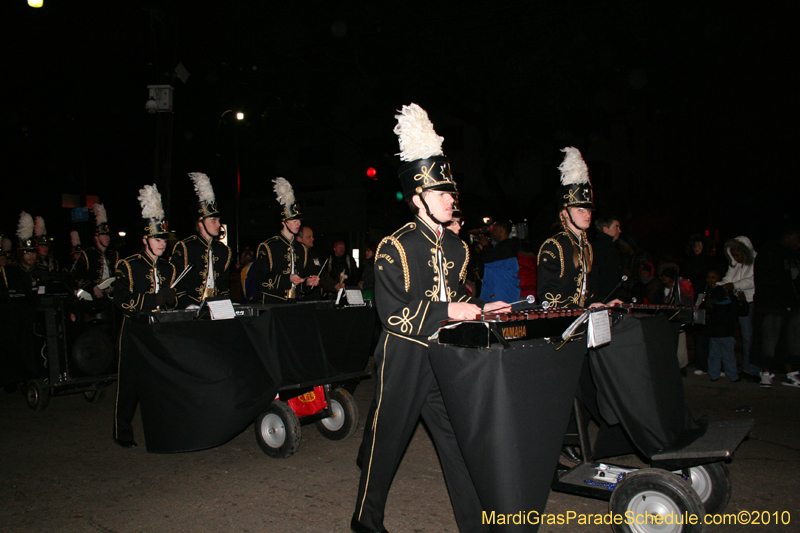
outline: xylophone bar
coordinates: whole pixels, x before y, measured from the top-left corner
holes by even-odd
[[[527,340],[561,336],[565,329],[569,327],[576,318],[586,311],[580,308],[566,308],[564,309],[541,309],[516,311],[501,313],[483,313],[481,318],[471,321],[445,322],[436,335],[439,343],[474,348],[491,346],[495,344],[506,344],[512,340]]]

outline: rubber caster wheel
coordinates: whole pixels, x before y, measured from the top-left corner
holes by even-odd
[[[703,504],[706,514],[717,514],[725,509],[730,500],[732,492],[732,485],[728,468],[723,462],[716,462],[689,468],[690,484]],[[675,472],[682,475],[681,471]]]
[[[358,428],[359,415],[357,405],[351,394],[342,388],[338,388],[330,391],[328,396],[329,402],[329,409],[331,413],[329,417],[319,420],[315,423],[320,433],[328,439],[334,441],[345,440],[352,437]]]
[[[105,396],[105,388],[98,388],[98,389],[86,391],[83,394],[85,400],[91,404],[95,404],[101,401]]]
[[[641,469],[625,476],[613,491],[609,505],[612,515],[622,517],[622,523],[613,525],[612,530],[617,533],[700,533],[706,530],[703,520],[705,513],[703,503],[687,481],[671,472],[658,469]],[[693,524],[686,521],[686,517],[693,518],[698,522]]]
[[[36,411],[43,411],[48,406],[50,397],[50,390],[40,381],[36,380],[28,383],[26,390],[26,397],[27,405],[32,409]]]
[[[257,417],[254,424],[256,439],[260,447],[265,454],[273,458],[287,458],[294,454],[300,446],[301,438],[301,429],[299,421],[295,413],[285,402],[276,400],[272,402],[268,409]]]

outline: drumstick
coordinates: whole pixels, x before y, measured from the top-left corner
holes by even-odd
[[[325,262],[323,264],[317,276],[317,277],[321,276],[321,274],[327,263],[329,259],[328,257]]]
[[[188,272],[193,266],[194,265],[190,263],[179,276],[170,286],[171,289],[175,287],[180,281]]]

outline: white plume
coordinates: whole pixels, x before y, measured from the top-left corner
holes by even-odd
[[[291,206],[295,201],[295,196],[291,185],[286,179],[279,177],[273,180],[274,186],[274,191],[280,204],[286,206]]]
[[[17,232],[16,231],[17,237],[21,240],[25,240],[29,239],[33,236],[34,224],[33,217],[29,214],[23,211],[20,216]]]
[[[194,183],[194,187],[200,202],[209,203],[213,203],[215,200],[215,196],[213,188],[207,175],[203,173],[193,172],[188,174]]]
[[[40,216],[35,217],[34,230],[35,237],[39,237],[46,234],[46,229],[44,219]]]
[[[399,137],[400,157],[402,161],[414,161],[420,159],[425,159],[437,155],[443,155],[442,148],[443,138],[436,133],[426,111],[416,104],[411,104],[403,107],[395,117],[399,121],[393,131]]]
[[[164,213],[161,201],[161,196],[157,189],[156,184],[152,185],[145,185],[143,189],[140,189],[138,199],[142,208],[142,218],[161,220],[164,218]]]
[[[583,159],[579,150],[573,147],[566,147],[560,151],[567,153],[564,160],[558,168],[561,172],[561,185],[580,184],[585,184],[590,183],[589,176],[588,167]]]
[[[96,221],[96,225],[107,223],[107,214],[103,204],[96,203],[92,207]]]
[[[6,237],[2,237],[2,251],[5,252],[10,252],[13,244],[11,240]]]
[[[77,231],[74,230],[70,232],[71,247],[77,247],[81,246],[80,237]]]

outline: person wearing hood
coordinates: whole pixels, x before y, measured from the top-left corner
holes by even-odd
[[[750,356],[752,343],[754,307],[753,302],[755,290],[753,265],[757,254],[749,238],[745,236],[739,236],[725,242],[725,254],[728,261],[729,267],[725,275],[719,282],[728,292],[733,293],[743,292],[749,307],[749,314],[738,318],[742,340],[742,350],[743,356],[742,369],[748,381],[759,382],[762,369],[750,362]]]

